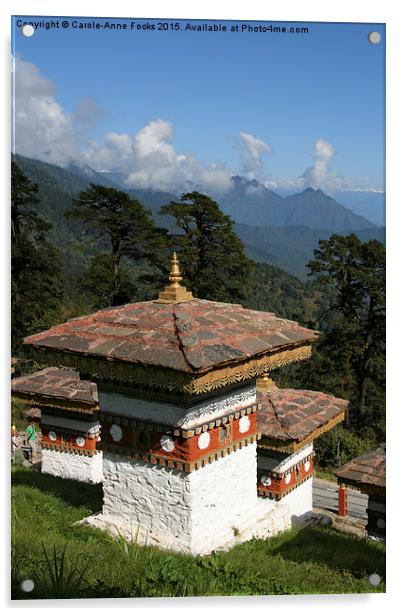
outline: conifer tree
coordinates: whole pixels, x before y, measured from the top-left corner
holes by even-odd
[[[180,263],[185,274],[185,280],[195,297],[227,302],[238,302],[244,300],[249,283],[249,278],[253,264],[245,255],[242,243],[233,230],[233,220],[221,211],[217,203],[207,196],[198,192],[184,193],[179,202],[173,202],[161,208],[161,213],[172,216],[180,232],[175,236],[173,241],[179,254]]]
[[[11,187],[11,275],[12,351],[19,354],[22,349],[22,338],[28,334],[36,331],[35,324],[44,319],[45,315],[56,311],[60,306],[62,295],[62,259],[60,253],[47,238],[47,233],[51,229],[51,225],[40,217],[37,211],[38,199],[38,187],[21,170],[16,163],[12,160]]]
[[[375,414],[376,409],[368,408],[368,396],[377,406],[383,396],[378,395],[377,387],[383,388],[385,351],[385,247],[375,239],[364,243],[355,235],[343,236],[335,234],[327,240],[320,240],[319,247],[315,252],[315,258],[308,263],[311,275],[316,275],[316,281],[321,288],[334,290],[334,301],[330,307],[335,313],[334,323],[327,331],[323,343],[331,351],[332,359],[338,357],[337,371],[344,383],[349,382],[352,404],[357,414],[358,425],[362,427],[368,423],[367,413]]]
[[[99,185],[91,184],[89,189],[81,192],[78,198],[73,201],[73,206],[66,214],[67,218],[82,221],[92,233],[103,240],[107,250],[102,253],[101,258],[97,256],[93,257],[86,279],[83,283],[86,288],[91,286],[96,308],[123,304],[129,301],[135,289],[130,282],[128,262],[136,263],[144,259],[155,265],[163,267],[163,249],[165,245],[165,231],[156,227],[151,216],[140,203],[121,190]]]

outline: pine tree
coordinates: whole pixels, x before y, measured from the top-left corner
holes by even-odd
[[[181,233],[174,236],[173,242],[180,258],[180,263],[185,274],[185,282],[196,297],[225,302],[236,302],[244,300],[249,283],[249,278],[253,264],[246,256],[241,241],[233,230],[233,220],[221,211],[217,203],[207,196],[198,192],[184,193],[179,202],[173,202],[161,208],[161,213],[172,216]]]
[[[25,335],[36,332],[37,323],[46,318],[46,314],[54,313],[60,307],[62,296],[62,278],[61,274],[62,260],[60,253],[47,239],[47,232],[51,229],[51,225],[42,219],[36,210],[39,200],[37,196],[38,188],[21,170],[12,160],[11,187],[11,300],[12,322],[12,349],[15,354],[22,351],[22,340]]]
[[[383,387],[384,377],[385,335],[385,247],[375,239],[364,243],[354,235],[342,236],[334,234],[327,240],[321,240],[315,254],[315,258],[308,263],[311,275],[315,274],[317,283],[323,289],[331,288],[336,292],[333,296],[335,300],[329,308],[336,314],[333,323],[326,333],[320,347],[331,353],[341,385],[348,383],[352,406],[357,414],[357,421],[360,428],[366,426],[372,417],[380,415],[378,405],[384,402],[384,397],[378,390]]]
[[[98,238],[102,239],[108,250],[102,253],[101,259],[97,256],[93,257],[83,286],[87,288],[92,285],[92,294],[95,299],[95,307],[119,305],[128,302],[134,291],[127,266],[128,262],[138,263],[144,259],[155,265],[163,268],[164,259],[163,250],[166,243],[164,230],[156,227],[151,216],[138,201],[133,199],[125,192],[113,188],[92,184],[89,189],[81,192],[78,198],[73,201],[73,206],[66,214],[67,218],[82,221]],[[99,277],[99,288],[96,282]]]

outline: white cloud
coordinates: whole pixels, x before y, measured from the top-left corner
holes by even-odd
[[[83,137],[92,132],[105,115],[104,110],[99,107],[94,99],[91,97],[86,96],[79,99],[76,105],[76,107],[72,116],[72,121],[76,129],[80,130]]]
[[[230,184],[231,171],[222,163],[203,164],[191,153],[177,153],[173,145],[174,133],[172,125],[164,119],[159,118],[149,122],[132,137],[126,134],[109,133],[105,137],[101,146],[92,140],[83,155],[85,162],[96,169],[118,170],[127,174],[126,186],[130,187],[151,188],[168,191],[177,192],[195,189],[211,190],[218,193],[228,189]]]
[[[100,143],[91,138],[91,133],[104,114],[91,97],[84,97],[79,100],[73,113],[67,113],[57,100],[54,85],[42,75],[36,66],[17,57],[14,61],[15,92],[13,152],[63,166],[73,160],[86,163],[97,170],[117,170],[127,174],[126,187],[153,188],[175,192],[197,189],[221,192],[229,188],[232,172],[222,163],[202,164],[192,153],[177,153],[173,145],[174,134],[172,125],[161,117],[150,121],[133,136],[123,133],[108,132]]]
[[[202,163],[192,152],[177,152],[174,146],[174,133],[172,124],[161,117],[151,120],[134,135],[112,132],[107,133],[101,141],[95,141],[91,136],[96,125],[104,116],[104,112],[90,96],[79,99],[73,112],[69,114],[57,100],[54,85],[40,73],[38,67],[17,57],[14,61],[14,121],[13,150],[20,154],[63,166],[72,160],[85,163],[97,170],[114,170],[127,174],[126,187],[153,188],[177,193],[195,189],[218,196],[229,189],[234,171],[222,162]],[[256,179],[267,188],[297,191],[309,186],[330,191],[352,190],[361,191],[382,191],[370,187],[369,181],[356,183],[345,179],[332,168],[335,150],[331,143],[321,138],[316,140],[312,154],[314,162],[299,178],[268,178],[264,166],[264,158],[273,152],[270,145],[257,136],[241,131],[237,137],[237,147],[240,151],[241,172],[247,179]]]
[[[272,153],[271,147],[261,139],[251,134],[240,131],[239,136],[240,140],[242,171],[244,176],[250,179],[265,179],[265,174],[263,164],[263,157],[268,154]]]
[[[320,138],[315,141],[313,153],[314,164],[306,169],[299,179],[301,186],[305,188],[310,187],[331,190],[342,190],[345,185],[345,179],[332,169],[332,161],[335,155],[335,149],[331,143]]]
[[[363,188],[365,187],[359,188],[361,187],[357,187],[353,188],[344,188],[345,191],[361,193],[371,193],[382,194],[385,192],[383,188],[373,187],[369,187]]]
[[[49,162],[62,165],[77,157],[77,144],[71,115],[67,114],[56,100],[54,95],[55,91],[53,84],[41,75],[39,69],[33,64],[15,57],[14,64],[14,119],[13,150],[28,157],[36,157]]]

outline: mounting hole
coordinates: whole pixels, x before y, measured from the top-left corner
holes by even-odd
[[[21,30],[22,34],[26,37],[32,37],[35,32],[35,30],[33,26],[29,24],[26,24],[22,26]]]
[[[370,43],[375,44],[376,44],[380,43],[381,39],[381,35],[379,32],[373,31],[375,32],[370,32],[368,35],[368,39]]]
[[[379,585],[381,581],[381,577],[377,574],[376,573],[369,575],[368,578],[369,583],[373,586],[377,586]]]
[[[22,581],[20,587],[23,592],[32,592],[32,591],[34,588],[34,583],[32,580],[28,579]]]

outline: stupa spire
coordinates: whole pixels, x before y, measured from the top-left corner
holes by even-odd
[[[156,303],[177,303],[189,301],[194,299],[192,293],[179,283],[183,280],[182,279],[179,262],[175,251],[173,253],[171,263],[171,269],[169,277],[170,284],[165,287],[164,291],[160,292]]]
[[[256,381],[256,388],[258,392],[264,392],[273,390],[278,389],[278,388],[275,382],[269,377],[269,373],[268,372],[258,377]]]

